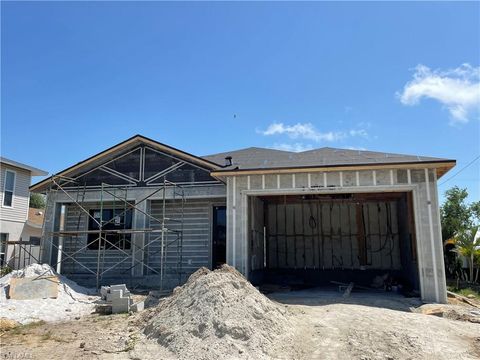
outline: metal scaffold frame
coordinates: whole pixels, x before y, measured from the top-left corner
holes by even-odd
[[[176,260],[173,271],[178,275],[178,283],[182,283],[183,249],[183,229],[185,194],[182,186],[164,179],[163,184],[156,188],[149,194],[134,202],[128,200],[127,196],[132,187],[102,183],[100,187],[94,188],[89,188],[84,184],[80,184],[74,179],[55,175],[51,177],[50,187],[47,194],[46,214],[42,231],[41,254],[46,251],[45,246],[49,246],[57,252],[57,262],[52,265],[59,272],[63,263],[70,261],[95,276],[97,289],[99,287],[104,274],[118,267],[127,261],[131,260],[132,266],[122,270],[131,274],[134,268],[138,266],[160,276],[159,290],[164,290],[165,275],[167,270],[172,270],[167,261],[168,249],[175,245],[176,249]],[[52,221],[56,215],[56,206],[63,203],[55,201],[59,192],[63,193],[69,199],[67,203],[80,210],[76,230],[69,230],[62,228],[55,231],[47,231],[46,224]],[[141,213],[152,223],[160,224],[160,228],[149,227],[137,228],[125,228],[125,220],[123,229],[108,229],[107,225],[125,216],[129,210]],[[139,205],[148,200],[152,200],[157,193],[162,193],[162,217],[157,217],[141,209]],[[92,244],[98,244],[96,269],[84,265],[77,255],[92,247]],[[70,253],[63,245],[66,238],[70,237],[77,244],[91,234],[98,234],[94,241],[88,241],[78,249],[75,245],[74,251]],[[108,239],[108,235],[119,235],[123,237],[123,245],[125,245],[126,236],[130,235],[129,243],[130,247],[129,251]],[[94,222],[98,228],[94,230],[80,229],[82,214],[88,220]],[[112,249],[117,250],[115,256],[124,255],[121,259],[109,264],[108,268],[104,268],[105,260],[111,253]],[[160,252],[160,267],[156,268],[148,264],[148,259]],[[88,192],[100,192],[99,200],[85,201]],[[100,208],[100,218],[93,217],[89,211],[92,204]],[[113,209],[112,219],[103,220],[103,212],[104,208]],[[139,246],[133,239],[133,235],[141,235],[144,241]],[[159,249],[152,253],[148,253],[149,248],[155,243],[159,243]],[[148,254],[146,262],[143,256],[139,259],[134,255],[139,251]],[[170,213],[175,213],[175,217],[166,217],[167,203]],[[54,237],[58,237],[58,242],[53,241]],[[169,191],[170,197],[166,196]]]

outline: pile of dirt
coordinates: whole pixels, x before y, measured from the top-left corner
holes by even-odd
[[[78,284],[55,272],[52,267],[47,264],[33,264],[22,269],[13,271],[0,279],[0,317],[17,321],[23,324],[42,320],[45,321],[55,321],[72,319],[92,312],[95,306],[94,302],[99,299],[97,296],[91,296],[96,292],[95,289],[90,289],[79,286]],[[57,298],[50,298],[21,300],[9,299],[7,296],[10,284],[12,278],[31,278],[46,277],[49,276],[58,276],[58,294]]]
[[[170,351],[176,358],[187,359],[240,358],[268,358],[282,334],[288,333],[291,323],[284,307],[271,301],[250,284],[239,272],[232,267],[226,265],[214,271],[202,268],[195,272],[183,286],[175,289],[174,293],[158,305],[144,329],[146,335]]]

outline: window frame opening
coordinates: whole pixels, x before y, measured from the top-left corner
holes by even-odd
[[[133,229],[133,209],[114,209],[113,207],[103,209],[95,208],[89,209],[90,216],[88,220],[87,250],[99,250],[100,241],[102,245],[101,250],[130,250],[132,246],[132,233],[127,231]],[[93,218],[102,224],[102,232],[99,232],[99,225]],[[102,237],[101,242],[99,239],[99,235]]]
[[[4,207],[13,208],[14,202],[14,198],[16,179],[16,172],[12,170],[6,169],[5,171],[4,182],[3,197],[2,206]],[[7,189],[8,175],[8,173],[13,174],[13,179],[11,183],[11,189]],[[9,199],[9,204],[6,204],[7,199]],[[7,194],[9,194],[8,198]]]

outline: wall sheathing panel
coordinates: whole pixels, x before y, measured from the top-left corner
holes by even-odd
[[[295,187],[298,188],[307,188],[308,186],[308,174],[304,173],[299,173],[295,174]]]
[[[390,170],[376,170],[376,179],[377,185],[390,185],[391,183]]]
[[[343,186],[356,186],[356,172],[352,171],[347,171],[343,172]]]
[[[220,204],[215,199],[205,200],[197,199],[199,200],[189,200],[185,202],[183,210],[183,223],[179,221],[181,218],[181,205],[179,201],[175,202],[171,201],[167,202],[165,212],[166,217],[173,220],[166,221],[166,227],[171,230],[181,231],[183,227],[183,244],[181,254],[182,263],[181,268],[185,278],[202,266],[211,267],[211,237],[212,211],[214,204]],[[168,233],[164,241],[169,245],[166,250],[166,274],[177,274],[177,265],[179,261],[180,243],[175,233]],[[161,242],[159,238],[149,246],[146,256],[148,259],[147,264],[154,269],[160,271],[160,258]],[[150,214],[161,221],[163,210],[162,201],[152,201],[150,204]],[[161,229],[161,222],[150,219],[149,223],[149,227],[153,229]],[[159,234],[149,234],[146,241],[148,242],[161,235]],[[147,269],[146,273],[152,273],[152,271]]]
[[[205,186],[195,186],[183,187],[186,199],[185,214],[185,243],[183,249],[185,257],[182,266],[183,280],[190,273],[202,266],[210,266],[211,236],[211,206],[216,205],[224,205],[226,201],[226,186],[215,185]],[[109,283],[113,281],[139,284],[154,287],[159,286],[159,275],[147,267],[152,260],[154,270],[159,268],[159,254],[151,255],[158,249],[158,241],[144,249],[144,245],[155,235],[142,232],[131,235],[132,248],[125,250],[126,254],[131,254],[138,262],[120,251],[116,250],[106,250],[105,259],[101,259],[101,268],[105,269],[117,265],[101,277]],[[65,218],[65,231],[83,231],[87,229],[88,216],[71,200],[80,198],[84,195],[69,189],[68,195],[61,191],[51,191],[47,193],[55,207],[50,205],[46,219],[45,235],[42,241],[42,259],[51,264],[56,264],[56,250],[50,243],[58,243],[58,236],[52,236],[50,231],[58,231],[59,214],[53,213],[53,208],[57,209],[64,203],[66,207]],[[132,229],[143,229],[151,225],[158,227],[154,220],[139,210],[160,218],[158,205],[162,202],[163,194],[162,190],[151,196],[155,189],[137,188],[128,189],[128,202],[137,204],[133,212]],[[88,286],[94,286],[97,267],[98,251],[93,249],[83,249],[73,257],[86,268],[64,255],[61,272]],[[112,197],[96,190],[92,190],[85,193],[81,206],[87,208],[99,208],[101,198],[103,198],[103,207],[108,208]],[[71,254],[86,245],[87,235],[83,233],[75,236],[63,236],[65,254]],[[167,268],[171,268],[172,257],[174,252],[177,259],[175,247],[171,247],[167,253]],[[178,277],[175,273],[175,283],[170,281],[167,275],[165,284],[166,288],[178,285]],[[167,201],[174,197],[172,189],[167,189],[166,193]],[[122,200],[117,200],[115,208],[123,208]],[[198,207],[203,209],[201,214],[196,213]],[[165,214],[173,218],[178,216],[173,214]],[[141,201],[148,197],[148,201]],[[193,217],[199,215],[198,220]],[[149,207],[152,202],[154,207]],[[171,210],[167,207],[167,213]],[[144,261],[145,266],[140,262]],[[232,217],[231,212],[228,217]]]
[[[340,186],[340,173],[338,172],[328,172],[327,175],[327,187],[336,187]]]
[[[318,173],[311,173],[310,175],[311,183],[311,187],[317,188],[320,187],[324,187],[324,173],[320,172],[316,172]]]
[[[266,174],[265,177],[265,188],[271,189],[277,187],[277,177],[276,175]]]
[[[86,269],[96,272],[98,263],[98,251],[96,250],[85,248],[87,244],[87,234],[80,232],[88,230],[89,217],[79,207],[73,204],[68,204],[65,209],[65,231],[78,231],[80,234],[63,237],[63,247],[65,254],[70,255],[76,253],[74,257],[76,261],[65,256],[62,265],[62,273],[68,275],[94,275]],[[105,256],[100,259],[100,268],[106,270],[115,265],[125,258],[125,254],[118,250],[112,249],[104,252]],[[129,277],[132,265],[132,261],[124,261],[105,273],[105,276]],[[100,209],[100,203],[91,203],[83,206],[88,210],[93,209]],[[105,203],[102,208],[114,208],[111,204]],[[128,249],[124,252],[130,254],[133,249]]]
[[[293,188],[293,174],[280,174],[280,188],[284,189],[285,188],[289,188],[289,189]]]
[[[359,185],[362,186],[371,186],[374,184],[373,171],[358,171],[359,177]]]

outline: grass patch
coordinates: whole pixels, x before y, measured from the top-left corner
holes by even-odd
[[[463,296],[466,297],[473,295],[476,300],[480,300],[480,292],[479,292],[476,290],[469,287],[467,287],[459,289],[455,287],[451,286],[447,286],[448,290],[455,293]]]
[[[11,333],[14,334],[25,334],[31,330],[35,328],[43,325],[47,323],[46,322],[42,320],[41,321],[33,322],[23,325],[18,326],[8,331]]]
[[[2,277],[8,274],[14,270],[8,266],[6,266],[1,268],[0,269],[0,277]]]
[[[64,343],[69,342],[69,341],[53,335],[51,331],[48,331],[45,333],[40,337],[42,341],[47,341],[49,340]]]
[[[52,334],[51,331],[49,331],[47,332],[40,337],[42,341],[46,341],[51,339],[52,338]]]

